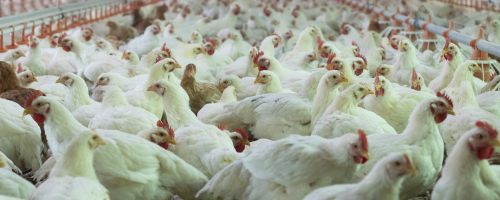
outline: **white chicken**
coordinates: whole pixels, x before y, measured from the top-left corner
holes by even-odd
[[[357,169],[359,164],[366,162],[368,158],[368,144],[365,134],[361,131],[357,134],[346,134],[336,139],[327,139],[316,136],[293,136],[275,141],[265,140],[260,140],[253,144],[246,156],[225,168],[218,173],[198,192],[197,196],[208,199],[246,199],[250,200],[265,199],[301,199],[310,192],[321,187],[334,184],[347,183],[353,181],[352,175]]]
[[[365,85],[357,83],[342,91],[330,105],[316,123],[313,128],[312,135],[316,135],[328,138],[333,138],[338,137],[346,133],[353,132],[359,129],[364,130],[368,135],[384,133],[391,134],[395,134],[397,133],[383,118],[372,112],[364,109],[357,106],[366,95],[373,94],[373,91]]]
[[[409,118],[407,126],[403,132],[399,134],[376,134],[368,136],[368,140],[370,144],[371,159],[357,172],[357,176],[361,177],[365,176],[375,166],[376,162],[391,153],[395,152],[408,151],[408,154],[418,172],[418,176],[409,177],[404,180],[401,190],[400,199],[407,199],[421,194],[431,188],[436,180],[441,169],[444,156],[444,144],[437,124],[442,122],[447,118],[448,114],[454,114],[452,105],[443,97],[435,97],[437,98],[428,99],[416,106]]]
[[[236,93],[235,88],[234,86],[229,86],[224,89],[224,90],[219,101],[215,103],[212,103],[206,104],[198,111],[197,116],[200,120],[201,121],[205,123],[211,123],[214,118],[219,112],[223,110],[224,106],[230,103],[233,103],[237,101]]]
[[[418,73],[422,75],[427,82],[425,83],[427,84],[438,76],[439,72],[434,68],[427,66],[421,64],[416,55],[417,51],[415,47],[409,39],[402,39],[399,43],[398,51],[399,49],[399,54],[394,57],[393,61],[394,67],[392,75],[390,78],[391,81],[398,83],[402,85],[406,85],[411,77],[412,71],[414,67]]]
[[[116,86],[104,86],[104,92],[100,110],[89,122],[88,127],[92,129],[101,129],[118,130],[123,132],[135,134],[141,131],[154,127],[159,118],[153,114],[143,109],[132,106],[128,103],[123,92]]]
[[[379,160],[367,176],[364,177],[359,183],[351,184],[341,184],[317,189],[306,196],[303,200],[325,200],[329,199],[344,200],[376,200],[380,199],[389,200],[398,200],[401,186],[403,181],[406,176],[413,175],[413,176],[417,173],[408,155],[401,153],[392,153]]]
[[[256,95],[258,95],[270,93],[293,93],[293,91],[286,89],[282,88],[281,82],[279,78],[276,74],[271,71],[265,70],[261,71],[260,71],[254,82],[254,83],[258,85]]]
[[[39,169],[42,163],[41,156],[43,145],[41,141],[41,131],[37,123],[30,118],[26,118],[22,116],[23,111],[22,107],[15,102],[0,98],[0,125],[3,129],[0,133],[0,151],[4,153],[19,168],[24,171],[29,171],[27,170],[35,171]]]
[[[403,87],[394,87],[389,80],[381,76],[376,76],[374,81],[375,93],[374,95],[370,95],[363,99],[363,107],[377,114],[388,122],[398,133],[403,131],[406,127],[408,122],[408,118],[415,107],[424,99],[432,98],[433,95],[422,92],[420,92]],[[392,112],[387,112],[389,110]]]
[[[235,75],[228,75],[219,79],[219,88],[226,88],[230,86],[236,87],[235,88],[236,95],[238,99],[239,100],[243,99],[247,97],[255,96],[255,95],[257,91],[258,85],[254,84],[255,78],[251,77],[247,77],[241,78]]]
[[[87,126],[92,118],[99,112],[100,104],[90,98],[88,90],[85,81],[80,77],[74,74],[70,73],[65,73],[59,77],[56,83],[60,83],[66,86],[68,90],[64,100],[64,104],[68,110],[70,110],[77,120],[84,125]]]
[[[107,144],[95,151],[94,158],[94,167],[99,181],[108,189],[111,199],[159,199],[169,198],[176,194],[185,199],[194,199],[194,195],[205,183],[208,179],[202,173],[172,153],[163,149],[157,145],[134,135],[112,130],[97,130]],[[51,149],[56,162],[60,160],[70,141],[89,130],[77,122],[63,105],[47,97],[37,97],[30,106],[25,108],[25,113],[31,114],[39,121],[44,121],[44,127],[50,149]],[[136,153],[130,154],[132,148]]]
[[[8,164],[9,160],[0,159],[0,195],[5,195],[11,197],[15,198],[28,199],[31,195],[35,189],[35,186],[23,178],[12,171],[11,170]],[[0,199],[4,199],[1,196]]]
[[[205,124],[198,119],[194,113],[190,110],[188,99],[185,98],[183,90],[181,86],[165,81],[160,81],[151,85],[148,90],[156,93],[163,101],[166,118],[168,123],[175,132],[176,141],[176,145],[170,149],[171,151],[210,177],[226,166],[239,158],[239,154],[235,150],[231,140],[225,131],[221,131],[216,126]]]
[[[106,144],[105,140],[103,139],[96,133],[88,131],[90,132],[83,132],[71,140],[66,149],[63,156],[58,160],[50,173],[49,178],[38,187],[34,192],[31,199],[36,200],[51,200],[55,199],[60,200],[77,200],[96,199],[109,200],[108,190],[104,186],[100,184],[93,166],[94,150],[100,146]]]
[[[496,127],[500,123],[500,119],[495,115],[480,107],[476,98],[473,86],[473,72],[479,70],[479,65],[473,61],[467,61],[459,66],[455,72],[454,76],[448,87],[443,90],[450,97],[450,101],[454,104],[456,115],[449,118],[441,124],[440,130],[446,145],[446,150],[448,153],[452,151],[453,146],[463,133],[463,130],[469,130],[473,128],[475,121],[479,120],[486,121]]]
[[[146,54],[155,48],[159,47],[161,43],[160,37],[161,29],[160,27],[154,24],[146,28],[144,34],[138,37],[131,40],[127,45],[127,50],[134,51],[137,55],[141,56]]]
[[[165,58],[154,65],[149,74],[146,81],[142,81],[138,83],[137,88],[126,93],[127,100],[131,105],[142,108],[152,113],[159,118],[162,116],[163,110],[163,104],[160,97],[152,92],[146,90],[150,85],[156,81],[166,79],[170,81],[180,83],[179,79],[172,73],[175,69],[180,68],[180,66],[174,59],[170,58]]]
[[[482,121],[476,121],[474,127],[463,134],[462,135],[447,158],[441,174],[441,178],[437,182],[433,189],[432,195],[432,199],[455,200],[480,199],[496,199],[500,198],[500,182],[497,177],[499,176],[500,168],[489,164],[487,160],[493,155],[496,147],[500,145],[498,138],[498,132],[492,125]]]

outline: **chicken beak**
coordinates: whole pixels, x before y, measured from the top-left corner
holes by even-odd
[[[107,144],[105,140],[100,137],[98,138],[97,138],[95,142],[96,142],[97,146],[99,146]]]
[[[37,76],[33,76],[32,80],[33,82],[37,82],[39,80],[35,77]]]
[[[122,57],[122,59],[127,60],[128,60],[128,57],[126,53],[127,52],[123,52]]]
[[[57,83],[58,83],[64,84],[64,81],[61,77],[57,79],[56,82]]]
[[[371,159],[370,158],[370,156],[367,150],[363,150],[361,153],[361,156],[367,160]]]
[[[366,93],[367,95],[374,94],[374,91],[369,88],[366,88]]]
[[[30,115],[35,113],[34,109],[32,107],[29,107],[25,108],[23,112],[23,116]]]
[[[254,84],[265,84],[264,80],[260,77],[262,76],[257,76],[257,77],[254,82]]]
[[[167,142],[170,144],[176,145],[176,140],[173,138],[169,138]]]
[[[342,75],[340,78],[339,83],[344,83],[345,82],[346,83],[350,81],[346,78],[346,77]]]
[[[384,87],[380,84],[375,84],[375,91],[378,92],[382,90],[383,88]]]
[[[455,115],[455,113],[452,108],[448,108],[447,110],[447,114],[451,115]]]
[[[148,87],[147,90],[148,91],[150,91],[154,92],[155,90],[154,86],[152,85]]]
[[[413,162],[412,164],[411,162],[407,164],[406,171],[410,176],[416,176],[417,172],[416,168],[414,167]]]

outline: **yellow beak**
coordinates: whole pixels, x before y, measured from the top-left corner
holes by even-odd
[[[451,115],[455,115],[455,113],[452,108],[450,108],[447,110],[447,114]]]
[[[122,59],[128,60],[128,56],[127,56],[126,52],[123,52],[122,57]]]
[[[265,81],[260,77],[262,76],[257,76],[257,77],[254,82],[254,84],[265,84]]]
[[[153,85],[152,85],[148,87],[147,90],[148,91],[153,91],[154,92],[155,91]]]
[[[367,95],[371,94],[375,94],[374,93],[370,88],[366,88],[367,92],[366,91]]]
[[[417,174],[417,170],[416,169],[412,163],[409,163],[407,166],[406,170],[409,175],[411,176],[415,176]]]
[[[58,83],[64,84],[64,81],[61,77],[57,79],[56,82],[57,83]]]
[[[171,144],[176,145],[176,143],[175,139],[171,138],[169,138],[167,142]]]
[[[99,147],[99,145],[103,145],[107,144],[105,140],[100,137],[96,139],[96,143]]]
[[[23,116],[30,115],[35,113],[34,109],[30,107],[26,107],[28,108],[25,108],[23,112]]]
[[[490,143],[491,145],[496,146],[500,146],[500,141],[497,139],[493,139],[495,140],[491,140]]]

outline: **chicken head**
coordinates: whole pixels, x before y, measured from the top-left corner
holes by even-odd
[[[469,150],[475,154],[479,160],[488,159],[492,157],[496,146],[500,146],[500,142],[497,138],[498,134],[497,130],[492,127],[488,122],[482,121],[477,121],[475,124],[476,128],[474,133],[468,137],[468,146]]]
[[[369,160],[369,154],[368,141],[366,135],[363,130],[359,129],[358,132],[357,137],[350,141],[349,144],[349,155],[351,155],[353,159],[353,161],[359,164],[363,164]]]
[[[413,176],[416,175],[417,171],[411,160],[409,155],[406,153],[402,154],[390,155],[387,156],[392,156],[391,161],[387,163],[385,167],[386,171],[390,178],[395,179],[399,178],[400,177],[409,175]]]
[[[440,123],[446,119],[448,114],[453,115],[455,114],[453,110],[453,106],[452,102],[448,96],[439,92],[438,92],[437,96],[440,98],[430,103],[430,109],[434,117],[434,119],[436,123]]]

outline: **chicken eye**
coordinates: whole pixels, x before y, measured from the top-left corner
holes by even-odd
[[[28,78],[29,78],[29,75],[26,75],[23,77]]]
[[[338,77],[335,75],[333,75],[332,78],[335,79]]]
[[[99,136],[95,135],[91,138],[94,140],[98,139],[98,137]]]
[[[42,106],[42,102],[41,104],[40,102],[35,105],[38,107]]]
[[[385,80],[380,81],[384,84],[385,84]]]
[[[127,52],[127,55],[131,55],[131,53],[129,52]]]
[[[365,89],[363,88],[359,88],[358,91],[363,91]]]
[[[263,75],[262,78],[266,78],[267,76],[268,75]]]
[[[396,166],[400,166],[402,164],[398,161],[396,161],[395,164]]]
[[[171,61],[170,61],[166,64],[171,65],[175,64]]]
[[[357,149],[359,147],[357,146],[359,145],[355,144],[354,143],[353,148]]]
[[[478,136],[478,137],[481,141],[484,137],[482,134]]]
[[[161,132],[160,132],[156,134],[162,137],[166,136],[165,135],[165,133]]]

